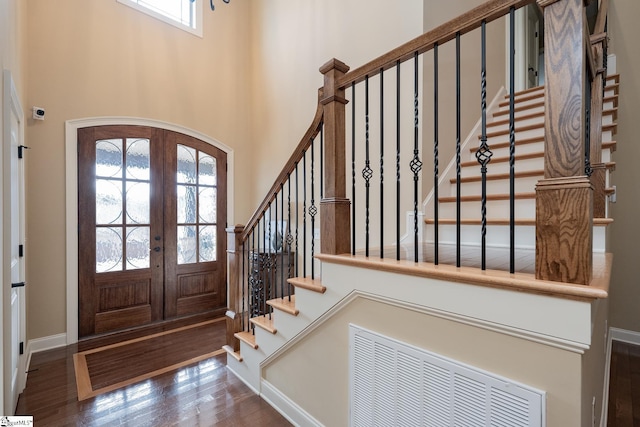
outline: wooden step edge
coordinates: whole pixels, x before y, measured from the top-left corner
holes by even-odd
[[[321,279],[312,279],[308,277],[301,277],[299,278],[292,278],[288,279],[288,283],[289,283],[297,288],[301,288],[319,293],[326,293],[326,287],[322,285]]]
[[[619,83],[619,80],[620,74],[618,73],[614,74],[608,75],[607,76],[605,80],[607,83],[611,81],[616,82],[614,83]]]
[[[252,332],[244,331],[242,332],[238,332],[234,334],[234,338],[235,337],[241,341],[242,341],[250,346],[255,349],[258,349],[258,346],[255,340],[255,336]]]
[[[606,168],[611,172],[615,171],[616,167],[616,162],[608,162],[606,163],[605,164]]]
[[[523,132],[533,130],[544,129],[544,122],[539,122],[541,123],[537,123],[525,126],[516,126],[515,133]],[[510,132],[509,128],[501,131],[487,132],[486,138],[491,138],[499,136],[508,135]],[[478,134],[478,140],[480,140],[482,136]]]
[[[517,97],[514,102],[516,104],[521,103],[535,99],[544,97],[544,91],[539,91],[529,94],[527,94],[521,97]],[[501,107],[508,106],[510,102],[508,100],[499,103],[499,107]]]
[[[236,352],[232,347],[228,345],[224,345],[222,348],[230,355],[235,358],[238,362],[242,362],[243,360],[242,356],[241,356],[240,352]]]
[[[516,179],[520,178],[533,177],[537,176],[544,177],[544,170],[533,170],[531,171],[516,172],[515,177]],[[492,181],[508,179],[510,178],[510,173],[490,174],[488,173],[486,177],[488,181]],[[482,179],[481,174],[476,176],[464,177],[460,179],[460,183],[478,182]],[[451,185],[456,183],[456,178],[451,178],[450,181]]]
[[[535,137],[520,139],[516,139],[515,143],[517,148],[519,146],[529,144],[544,142],[544,135],[539,136]],[[496,149],[505,148],[510,146],[510,141],[505,142],[490,144],[491,149]],[[474,146],[470,148],[470,153],[475,153],[479,148],[478,146]]]
[[[617,83],[613,83],[611,84],[607,84],[604,88],[604,92],[613,92],[614,97],[619,95],[619,84]]]
[[[545,112],[540,110],[539,112],[531,113],[519,116],[515,118],[515,122],[522,120],[528,120],[541,117],[544,118]],[[509,118],[504,118],[506,119],[495,120],[487,125],[487,127],[492,127],[504,125],[509,124],[510,120]]]
[[[487,201],[493,201],[508,200],[510,199],[510,195],[506,193],[502,193],[500,194],[489,194],[485,197]],[[517,200],[532,199],[536,199],[536,192],[532,193],[516,193],[513,197]],[[469,195],[467,196],[461,196],[460,198],[461,202],[473,202],[481,200],[481,195]],[[439,198],[439,203],[449,203],[456,202],[457,200],[456,196],[448,196]]]
[[[603,98],[603,104],[609,102],[611,102],[612,103],[614,107],[618,107],[618,96],[616,95],[612,96],[608,96]]]
[[[277,334],[277,329],[273,325],[273,314],[271,314],[271,318],[269,318],[269,315],[264,315],[256,317],[250,318],[250,322],[256,326],[269,332],[273,334]]]
[[[295,295],[292,295],[289,301],[289,297],[279,298],[268,300],[267,304],[273,307],[273,308],[289,314],[295,316],[299,315],[299,310],[295,306]]]
[[[531,159],[544,157],[544,152],[537,152],[533,153],[520,154],[515,156],[515,161]],[[489,163],[489,168],[492,163],[498,163],[509,162],[510,158],[509,156],[502,157],[492,158]],[[478,160],[472,160],[461,163],[461,167],[479,166]]]
[[[617,131],[617,122],[612,122],[614,123],[607,124],[603,124],[602,126],[602,130],[603,132],[607,131],[611,131],[614,133],[618,132]]]
[[[443,264],[436,265],[426,262],[415,262],[411,260],[397,260],[393,258],[380,258],[343,254],[339,255],[319,254],[315,256],[322,262],[388,272],[462,283],[499,288],[536,294],[549,295],[556,297],[589,301],[608,298],[609,293],[610,273],[613,258],[611,254],[594,254],[593,278],[589,286],[578,284],[556,282],[536,279],[535,274],[527,273],[511,273],[499,270],[483,270],[473,267],[459,267]]]
[[[541,86],[537,86],[519,91],[515,92],[514,96],[516,97],[535,92],[540,91],[544,92],[545,86],[543,85],[539,85]],[[509,99],[509,94],[505,94],[507,95],[504,95],[504,99]]]
[[[617,148],[617,141],[609,141],[605,142],[602,142],[602,149],[608,149],[612,152],[615,152]]]
[[[514,112],[516,113],[531,109],[542,107],[545,105],[544,101],[540,101],[535,103],[517,106],[514,108]],[[494,113],[493,114],[494,118],[502,115],[506,115],[509,114],[510,109],[506,109],[504,110],[500,110]]]
[[[487,219],[485,224],[495,226],[506,226],[510,225],[510,220],[507,218],[501,218],[497,219]],[[593,226],[606,226],[614,222],[612,218],[593,218]],[[531,218],[525,219],[516,219],[514,222],[516,226],[535,226],[535,219]],[[481,225],[481,219],[461,219],[461,225]],[[438,220],[439,225],[456,225],[456,219],[446,218],[442,218]],[[432,218],[425,218],[424,222],[429,225],[435,224],[435,220]]]

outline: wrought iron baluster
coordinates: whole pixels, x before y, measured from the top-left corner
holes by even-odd
[[[475,154],[477,159],[481,166],[481,221],[482,225],[481,232],[481,266],[482,270],[486,270],[486,180],[487,166],[491,159],[492,153],[487,143],[486,102],[486,21],[482,21],[481,26],[481,109],[482,115],[481,142],[479,148]]]
[[[396,63],[396,260],[400,260],[400,192],[401,188],[400,183],[400,174],[401,134],[401,71],[400,66],[401,62],[398,60]]]
[[[302,229],[303,237],[303,277],[306,277],[306,267],[307,261],[306,257],[307,245],[307,221],[306,216],[307,212],[306,201],[306,151],[302,155],[303,165],[303,169],[302,173],[303,181],[303,205],[302,209],[303,215],[303,231]]]
[[[268,216],[269,220],[267,224],[267,231],[265,243],[265,261],[267,265],[266,270],[267,275],[266,276],[267,280],[265,286],[265,295],[264,304],[265,314],[268,313],[271,320],[271,312],[270,307],[266,302],[272,298],[273,289],[274,285],[273,280],[274,279],[273,274],[274,274],[272,262],[272,240],[273,236],[271,216],[271,211],[272,205],[270,202],[268,209]],[[266,242],[269,242],[267,246]]]
[[[380,70],[380,141],[380,259],[384,258],[384,70],[382,67]]]
[[[320,175],[319,179],[320,185],[320,200],[324,199],[324,191],[323,187],[324,179],[324,141],[324,126],[322,122],[320,125],[320,148],[319,152],[320,162],[320,169],[319,173]]]
[[[591,107],[591,80],[589,77],[589,72],[588,68],[586,72],[585,97],[585,120],[586,124],[585,129],[585,173],[589,178],[591,175],[593,170],[592,169],[590,159],[590,153],[591,149],[590,144],[590,137],[591,117],[590,113]]]
[[[354,81],[351,86],[351,90],[352,94],[351,98],[352,110],[352,148],[351,146],[352,154],[352,195],[351,193],[352,201],[351,206],[352,212],[352,237],[351,241],[352,249],[352,255],[355,255],[356,241],[356,159],[355,161],[356,153],[356,132],[355,128],[356,122],[355,118],[356,116],[356,106],[355,85]]]
[[[434,71],[434,135],[433,150],[434,158],[433,162],[434,178],[434,264],[438,266],[439,260],[438,254],[439,240],[439,196],[438,187],[439,165],[439,154],[438,139],[439,135],[438,122],[438,43],[435,43],[433,49]]]
[[[311,275],[312,281],[315,277],[314,263],[315,236],[315,217],[317,213],[317,209],[315,205],[315,176],[314,178],[315,170],[315,161],[314,154],[315,150],[314,143],[314,138],[311,141],[311,180],[310,184],[311,198],[310,204],[309,211],[311,226],[311,255],[310,259],[311,269]]]
[[[254,228],[251,232],[251,239],[250,250],[248,254],[249,260],[249,281],[250,291],[249,296],[250,300],[248,317],[249,319],[255,316],[257,312],[257,302],[258,302],[256,290],[258,285],[259,273],[256,269],[257,266],[255,258],[256,252],[256,229]],[[254,331],[254,324],[249,322],[249,327],[253,333]],[[259,229],[259,220],[257,226]]]
[[[509,58],[510,64],[509,79],[510,83],[509,98],[509,124],[510,156],[509,160],[510,170],[510,175],[509,179],[510,185],[510,194],[509,198],[510,208],[510,273],[515,273],[515,141],[515,49],[515,7],[510,8],[510,45]]]
[[[414,186],[414,261],[418,262],[419,247],[418,246],[418,199],[419,195],[418,193],[419,173],[422,167],[422,162],[419,157],[419,69],[418,58],[419,54],[416,50],[414,54],[414,143],[413,158],[410,163],[410,168],[413,174]]]
[[[370,167],[369,146],[370,143],[369,138],[369,78],[367,75],[365,78],[365,166],[362,172],[362,175],[365,181],[365,256],[369,258],[369,236],[370,214],[369,207],[370,209],[370,180],[372,177],[373,172]]]
[[[241,330],[244,331],[246,326],[245,321],[245,314],[247,307],[245,300],[247,297],[248,291],[246,288],[248,284],[247,275],[246,277],[247,271],[245,265],[246,258],[245,257],[245,244],[248,243],[246,240],[241,243],[242,253],[242,259],[241,278],[242,276],[241,285],[241,296],[242,300],[241,305]]]
[[[287,235],[286,239],[287,247],[287,278],[292,278],[292,248],[293,238],[291,230],[291,175],[289,174],[287,178],[288,191],[287,202]],[[287,292],[289,300],[291,302],[291,285],[287,280]]]
[[[456,266],[461,267],[461,72],[460,49],[460,35],[459,31],[456,35]]]
[[[296,223],[295,232],[295,252],[296,256],[295,265],[295,274],[297,278],[299,275],[299,214],[299,189],[298,168],[298,164],[296,161],[295,170],[295,207],[296,205],[295,214],[295,219]]]

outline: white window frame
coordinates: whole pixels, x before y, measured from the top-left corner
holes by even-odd
[[[191,27],[153,10],[145,6],[138,3],[137,0],[116,0],[117,2],[128,6],[168,24],[202,38],[203,36],[203,0],[195,0],[195,28]]]

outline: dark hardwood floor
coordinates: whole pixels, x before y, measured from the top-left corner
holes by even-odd
[[[110,336],[65,347],[33,354],[26,386],[18,401],[17,415],[34,415],[34,425],[41,426],[150,426],[290,426],[291,424],[269,405],[256,395],[232,373],[226,368],[226,353],[131,385],[78,402],[73,359],[74,353],[111,344],[119,340],[135,338],[138,334],[130,332],[119,336]],[[194,329],[194,340],[198,341],[198,329]],[[164,329],[160,327],[153,332]]]
[[[608,417],[608,427],[640,427],[640,346],[613,340],[611,354],[609,396]]]

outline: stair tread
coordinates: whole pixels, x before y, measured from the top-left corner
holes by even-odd
[[[255,335],[251,332],[245,331],[241,331],[243,332],[238,332],[234,334],[235,337],[244,342],[250,346],[255,349],[258,349],[258,345],[256,343],[255,339]]]
[[[526,138],[522,138],[516,139],[515,144],[517,146],[542,142],[544,142],[544,135],[534,137]],[[490,144],[490,148],[493,149],[505,148],[510,146],[510,142],[508,141],[506,142]],[[470,148],[471,153],[473,153],[479,149],[478,145]]]
[[[486,201],[509,200],[511,196],[507,193],[502,193],[498,194],[486,194]],[[537,193],[533,192],[534,193],[515,193],[515,199],[535,199]],[[460,198],[462,202],[480,201],[482,197],[479,195],[468,195],[466,196],[461,196]],[[447,203],[456,202],[457,199],[456,196],[448,196],[444,197],[440,197],[439,200],[440,203]]]
[[[232,347],[228,345],[224,345],[222,348],[229,354],[233,357],[239,362],[242,362],[243,360],[242,356],[241,356],[240,352],[236,352]]]
[[[486,221],[487,225],[510,225],[510,220],[507,218],[488,218]],[[515,225],[524,226],[531,225],[535,225],[535,218],[521,218],[519,219],[515,219]],[[594,226],[605,226],[613,222],[613,218],[594,218],[593,221]],[[481,219],[461,219],[460,221],[461,225],[481,225]],[[448,218],[439,218],[438,223],[441,225],[456,225],[456,219]],[[435,220],[432,218],[425,218],[424,221],[427,224],[434,224]]]
[[[525,114],[525,115],[518,116],[515,120],[516,122],[519,120],[527,120],[541,117],[544,118],[545,111],[540,111],[538,112]],[[504,119],[494,120],[494,121],[488,124],[487,123],[487,127],[494,126],[498,126],[508,124],[510,121],[509,117]]]
[[[533,92],[520,97],[516,96],[515,103],[520,103],[539,98],[544,97],[544,92],[543,90],[540,90]],[[499,103],[499,107],[509,106],[509,100],[506,101],[503,101]]]
[[[277,334],[277,330],[273,324],[273,314],[270,315],[264,315],[251,318],[250,321],[252,323],[256,326],[261,328],[273,334]]]
[[[519,91],[515,92],[515,97],[516,97],[534,92],[540,91],[544,91],[545,86],[543,85],[539,85],[541,86],[537,86]],[[509,94],[505,94],[507,95],[504,95],[504,99],[508,99],[509,98]]]
[[[515,129],[515,133],[528,131],[533,130],[544,129],[544,123],[542,120],[541,122],[528,125],[524,126],[520,126],[516,123]],[[486,137],[491,138],[499,136],[507,135],[511,132],[508,128],[500,131],[487,132]],[[481,139],[482,135],[478,135],[478,139]],[[492,125],[490,124],[486,126],[488,128]]]
[[[292,315],[297,316],[299,312],[295,305],[295,295],[291,295],[290,297],[278,298],[267,301],[267,304],[279,310]]]
[[[544,157],[544,152],[533,152],[535,153],[530,153],[515,155],[515,161]],[[489,164],[490,165],[493,163],[508,162],[511,158],[508,156],[492,158]],[[478,160],[469,160],[471,161],[462,162],[460,167],[479,166]]]
[[[539,102],[523,105],[516,105],[514,109],[514,112],[519,112],[531,109],[542,107],[544,107],[544,100]],[[510,110],[508,109],[503,109],[493,113],[494,118],[500,116],[504,115],[508,115]]]
[[[297,277],[288,279],[288,283],[289,283],[298,288],[306,289],[312,291],[320,293],[326,293],[326,287],[322,285],[321,279],[312,279],[308,277]]]
[[[540,176],[544,176],[544,170],[534,170],[530,171],[515,172],[515,179],[520,178]],[[510,178],[510,173],[503,173],[495,174],[487,173],[486,179],[490,181],[493,180],[501,180]],[[481,174],[476,176],[463,177],[460,179],[460,183],[475,182],[481,181]],[[451,178],[450,181],[451,185],[456,183],[456,178]]]

